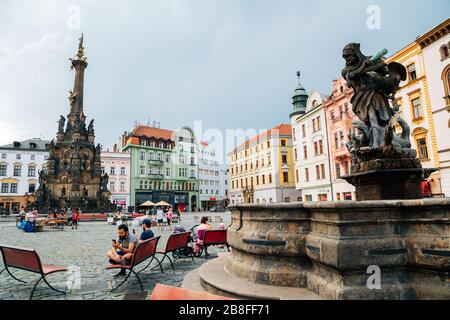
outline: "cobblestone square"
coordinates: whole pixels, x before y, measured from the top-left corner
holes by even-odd
[[[64,231],[48,229],[41,233],[26,233],[16,228],[14,222],[0,222],[0,244],[34,249],[38,252],[43,264],[50,264],[70,268],[75,271],[79,268],[81,281],[79,290],[68,291],[66,295],[59,295],[46,287],[43,283],[39,284],[32,300],[107,300],[140,299],[152,291],[155,285],[159,283],[175,286],[180,286],[186,274],[206,262],[204,255],[193,262],[189,259],[182,259],[175,262],[175,270],[172,269],[167,258],[163,263],[164,275],[156,268],[153,272],[148,269],[141,274],[144,290],[142,294],[137,279],[132,275],[127,283],[113,293],[108,292],[114,283],[113,276],[119,270],[104,270],[108,265],[106,254],[111,248],[111,239],[117,239],[117,226],[109,225],[105,222],[81,222],[78,230],[73,230],[69,227],[65,227]],[[39,279],[39,275],[16,269],[12,269],[14,275],[20,279],[25,280],[28,284],[23,284],[15,280],[5,272],[0,275],[0,300],[21,300],[28,299],[34,284]],[[221,216],[226,227],[231,222],[230,213],[197,214],[187,214],[183,216],[183,221],[176,225],[181,225],[188,230],[193,226],[198,224],[198,219],[203,215],[211,217],[213,227],[217,228],[220,222],[215,218]],[[66,288],[68,279],[76,277],[76,274],[68,272],[48,276],[49,283],[58,289]],[[166,226],[162,232],[154,227],[155,236],[162,236],[157,248],[164,249],[172,228]],[[219,249],[211,248],[209,252],[212,258],[217,257]],[[0,268],[3,269],[3,259],[0,263]]]

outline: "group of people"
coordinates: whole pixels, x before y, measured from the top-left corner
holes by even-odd
[[[132,260],[134,252],[138,244],[144,241],[154,238],[154,234],[151,229],[152,223],[150,219],[144,219],[142,222],[142,231],[138,240],[135,234],[135,229],[131,234],[127,225],[123,224],[118,227],[118,241],[112,239],[112,248],[107,254],[110,264],[118,264],[124,266],[130,264]],[[114,277],[126,276],[126,269],[122,268],[121,271]]]
[[[172,208],[171,207],[165,211],[163,207],[159,207],[157,208],[152,208],[152,210],[148,210],[144,213],[148,218],[148,219],[155,221],[157,226],[160,231],[162,231],[164,226],[164,221],[167,221],[167,225],[170,226],[172,225],[172,221],[174,217],[174,213]],[[181,221],[181,217],[179,215],[179,221]]]
[[[27,212],[26,211],[24,207],[21,207],[19,214],[17,225],[18,228],[26,232],[33,232],[35,229],[36,225],[36,221],[39,216],[39,211],[35,208]]]
[[[118,233],[119,241],[112,240],[112,249],[107,254],[110,263],[125,266],[130,264],[132,260],[134,252],[138,244],[147,240],[154,238],[155,235],[151,229],[152,223],[151,218],[146,218],[142,220],[142,230],[138,240],[135,228],[131,233],[127,225],[123,224],[118,227]],[[200,251],[203,245],[205,231],[212,229],[212,225],[209,222],[208,216],[201,219],[201,224],[197,227],[196,234],[197,238],[193,248],[194,252]],[[121,271],[114,277],[126,276],[126,269],[122,268]],[[219,227],[219,230],[224,230],[225,226],[222,222]],[[165,214],[161,209],[156,212],[157,218],[158,220],[158,211],[161,211],[160,216]],[[170,210],[167,213],[169,216]]]
[[[60,220],[67,219],[68,225],[72,227],[72,229],[78,229],[78,223],[80,218],[81,212],[81,210],[77,208],[72,209],[68,208],[69,209],[64,209],[60,211],[55,209],[53,213],[49,215],[48,216],[49,219],[55,219]]]

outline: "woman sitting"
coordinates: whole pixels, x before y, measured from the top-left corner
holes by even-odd
[[[208,218],[209,217],[202,217],[201,222],[196,231],[197,240],[194,245],[194,253],[195,253],[199,252],[202,248],[204,241],[205,232],[212,229],[212,227],[210,223],[209,225]]]

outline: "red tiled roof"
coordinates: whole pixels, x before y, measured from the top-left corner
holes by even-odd
[[[241,148],[250,146],[251,145],[256,142],[261,142],[271,138],[272,134],[278,133],[281,136],[292,136],[292,126],[289,124],[282,124],[280,125],[275,127],[267,131],[248,140],[232,151],[235,152]]]
[[[143,126],[139,126],[134,129],[130,135],[133,136],[138,137],[142,137],[160,139],[169,140],[173,140],[175,135],[175,132],[171,130],[162,129],[158,128]]]

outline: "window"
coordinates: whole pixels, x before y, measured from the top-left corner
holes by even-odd
[[[305,202],[312,202],[313,201],[312,196],[313,195],[305,195]]]
[[[299,173],[297,169],[296,172],[296,182],[299,183]]]
[[[16,176],[16,177],[21,176],[21,165],[15,165],[14,167],[14,171],[13,175]]]
[[[1,188],[1,192],[4,193],[9,193],[9,184],[7,183],[2,183]]]
[[[165,172],[167,177],[170,177],[171,176],[171,172],[170,168],[166,168],[166,172]]]
[[[336,177],[339,178],[341,177],[341,167],[339,163],[337,163],[335,164],[336,172]]]
[[[34,194],[36,190],[36,185],[34,184],[29,184],[29,186],[28,193],[30,194]]]
[[[125,167],[121,167],[121,173],[119,174],[123,175],[126,175],[126,168]]]
[[[281,141],[281,145],[282,147],[286,147],[286,140],[282,139]]]
[[[423,115],[421,101],[420,97],[416,98],[411,101],[413,110],[413,120],[418,120],[423,118]]]
[[[418,149],[419,157],[421,160],[427,160],[429,159],[426,138],[420,138],[418,139],[417,140],[417,145]]]
[[[345,138],[344,133],[342,130],[340,133],[340,142],[342,147],[345,146]]]
[[[342,105],[338,107],[340,108],[339,109],[340,119],[343,119],[344,117],[344,109]]]
[[[304,123],[302,126],[302,138],[305,138],[306,136],[306,126]]]
[[[308,153],[306,144],[303,148],[304,154],[304,159],[307,160],[308,158]]]
[[[287,162],[287,155],[282,155],[282,164],[287,164],[288,160]]]
[[[283,181],[284,183],[288,183],[289,181],[289,173],[287,172],[283,172]]]
[[[305,181],[308,182],[310,181],[309,172],[309,168],[305,168]]]
[[[262,175],[262,184],[264,185],[266,183],[265,179],[265,175]]]
[[[145,175],[145,166],[140,166],[139,174],[142,176]]]
[[[17,193],[18,189],[18,184],[16,183],[11,183],[10,189],[10,193],[14,193],[13,194]]]
[[[322,179],[325,179],[325,165],[323,164],[321,164],[320,168],[321,166],[321,173]]]
[[[417,76],[415,64],[414,63],[410,65],[406,68],[408,69],[409,81],[413,81],[417,79]]]
[[[35,155],[31,155],[30,157],[31,161],[35,161],[36,157]]]
[[[115,175],[115,167],[111,167],[110,170],[110,175]]]
[[[323,144],[323,140],[320,140],[319,143],[319,151],[322,156],[324,153]]]
[[[449,51],[449,47],[446,45],[444,45],[440,48],[441,60],[443,60],[447,59],[450,55]]]
[[[7,154],[2,154],[2,158],[1,156],[2,160],[5,160],[7,158]]]
[[[120,183],[120,190],[121,192],[125,191],[125,183],[126,182],[122,181]]]
[[[6,176],[7,170],[7,166],[5,165],[0,165],[0,176]]]
[[[29,166],[28,169],[28,177],[35,177],[36,173],[36,167],[34,166]]]
[[[339,137],[337,132],[335,132],[334,136],[335,146],[335,150],[338,150],[340,148],[339,141]]]
[[[330,117],[332,121],[336,121],[336,119],[335,115],[334,110],[331,110],[330,113]]]
[[[166,154],[166,155],[165,159],[166,163],[170,163],[171,162],[171,158],[170,154]]]
[[[345,161],[344,166],[345,175],[349,175],[350,173],[350,166],[348,161]]]
[[[141,161],[145,161],[145,151],[140,151],[140,159]]]
[[[16,156],[16,160],[21,160],[21,154],[17,154]]]
[[[105,167],[101,167],[101,172],[103,176],[105,173]]]
[[[110,183],[110,191],[115,191],[115,183],[116,182],[112,181]]]

